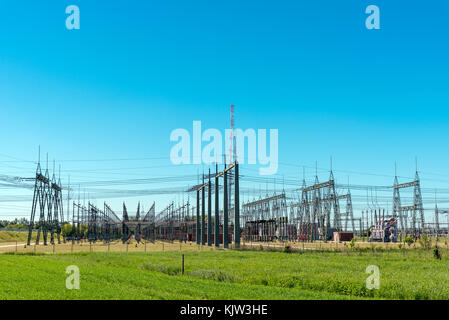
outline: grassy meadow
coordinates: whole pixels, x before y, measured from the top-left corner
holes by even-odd
[[[0,230],[0,244],[7,243],[15,243],[15,241],[23,242],[27,242],[28,232],[22,231],[8,231]],[[32,235],[32,239],[36,240],[35,239],[36,234],[34,232]]]
[[[299,250],[288,253],[267,248],[254,250],[212,250],[205,248],[195,251],[196,246],[184,247],[174,244],[172,248],[158,249],[157,245],[147,246],[147,252],[136,251],[136,246],[129,246],[128,252],[111,250],[86,252],[62,253],[57,245],[57,252],[11,251],[0,255],[0,299],[449,299],[449,253],[447,249],[440,249],[442,259],[435,259],[432,250],[420,248],[408,249],[356,248],[336,251],[322,250]],[[70,265],[77,265],[80,271],[80,290],[66,290],[66,268]],[[371,290],[366,289],[366,268],[370,265],[377,265],[380,271],[380,288]],[[185,255],[185,273],[181,275],[181,254]]]

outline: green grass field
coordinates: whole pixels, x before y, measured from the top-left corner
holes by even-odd
[[[181,275],[181,252],[146,252],[112,253],[103,252],[64,254],[12,254],[0,254],[0,299],[360,299],[449,299],[449,261],[448,252],[444,250],[442,260],[433,259],[432,250],[411,250],[350,251],[330,252],[308,251],[301,253],[294,253],[223,250],[209,251],[185,251],[185,274]],[[67,290],[65,284],[67,275],[64,270],[70,265],[77,265],[80,270],[80,290]],[[367,290],[366,279],[369,275],[364,271],[368,265],[377,265],[380,270],[380,290]]]

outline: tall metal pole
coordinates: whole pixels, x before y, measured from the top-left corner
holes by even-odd
[[[234,238],[235,248],[239,248],[240,246],[240,218],[239,197],[239,166],[237,162],[235,163],[234,172]]]
[[[215,186],[215,230],[214,237],[215,247],[219,247],[220,241],[219,236],[220,238],[220,227],[219,208],[219,178],[217,174],[218,174],[218,166],[216,166]]]
[[[201,190],[202,196],[202,203],[201,207],[202,207],[201,226],[201,244],[204,245],[205,245],[205,235],[206,237],[205,228],[206,227],[205,220],[205,195],[204,178],[204,174],[203,177],[203,186]]]
[[[364,233],[364,212],[362,209],[361,216],[361,235],[363,241]]]
[[[211,188],[212,188],[211,184],[210,173],[210,168],[209,171],[209,177],[208,182],[209,180],[208,187],[208,217],[207,238],[208,246],[212,246],[212,204],[211,193],[212,195]]]
[[[223,222],[223,244],[224,248],[228,248],[228,194],[227,173],[228,172],[224,171],[223,176],[223,186],[224,190],[223,191],[223,209],[224,213]]]
[[[200,243],[200,192],[201,191],[197,190],[197,199],[196,216],[196,242],[198,246]]]
[[[70,175],[68,175],[68,183],[67,200],[67,222],[69,222],[70,218]],[[73,225],[73,220],[72,223]],[[62,202],[62,199],[61,200]]]

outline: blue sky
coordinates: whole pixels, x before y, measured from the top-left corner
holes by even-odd
[[[317,160],[321,179],[325,181],[331,155],[336,176],[340,181],[368,185],[387,185],[392,183],[395,160],[401,177],[413,177],[417,157],[425,188],[448,188],[449,177],[447,140],[449,89],[449,4],[443,0],[435,0],[430,4],[414,1],[225,1],[62,1],[0,1],[0,124],[1,150],[0,174],[33,176],[34,163],[21,161],[36,161],[38,145],[62,166],[63,180],[70,174],[72,183],[142,177],[172,176],[202,171],[203,167],[174,168],[168,160],[171,144],[169,140],[170,132],[177,128],[191,129],[193,120],[201,120],[204,128],[229,128],[229,104],[236,104],[236,126],[240,128],[274,128],[279,130],[279,174],[299,179],[304,165],[311,180]],[[81,30],[65,29],[65,7],[71,4],[79,5],[81,15]],[[367,30],[365,8],[371,4],[380,6],[381,30]],[[158,199],[162,205],[176,196],[144,197],[146,204]],[[0,204],[0,215],[10,211],[11,207]],[[25,210],[28,216],[28,203],[24,202],[17,211]],[[111,199],[117,208],[123,199]],[[130,206],[134,206],[138,199],[131,198]],[[127,185],[125,189],[137,189],[136,185]],[[61,160],[101,160],[105,161],[63,161]],[[6,195],[10,190],[0,189]]]

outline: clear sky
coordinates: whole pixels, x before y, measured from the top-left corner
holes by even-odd
[[[396,160],[401,181],[414,177],[416,156],[426,194],[427,207],[433,208],[433,188],[441,188],[441,199],[449,201],[449,151],[447,147],[449,110],[449,3],[444,0],[424,1],[377,0],[319,1],[204,0],[128,1],[42,1],[0,0],[0,174],[33,177],[38,145],[53,160],[62,166],[62,179],[65,184],[70,173],[72,184],[82,184],[81,188],[110,188],[98,181],[192,175],[207,168],[200,166],[173,167],[168,158],[172,144],[169,140],[170,132],[178,127],[192,130],[192,120],[201,120],[204,128],[229,128],[229,104],[236,105],[236,126],[243,129],[279,129],[279,183],[283,178],[302,179],[302,166],[306,166],[306,178],[311,181],[318,160],[320,180],[327,180],[330,156],[338,182],[368,185],[392,185]],[[381,30],[365,29],[366,7],[371,3],[380,7]],[[67,30],[65,7],[71,4],[80,6],[81,30]],[[130,205],[133,209],[139,199],[148,207],[155,200],[159,210],[169,201],[183,196],[178,195],[131,197]],[[0,202],[0,215],[18,214],[28,216],[30,202],[18,203]],[[140,184],[131,180],[128,185],[114,185],[114,189],[128,190],[175,187],[175,183],[160,186]],[[1,187],[0,201],[23,193],[31,199],[31,191]],[[119,212],[123,196],[109,200]],[[384,205],[391,204],[392,193],[385,193]],[[248,189],[267,187],[262,184],[248,185]],[[257,175],[256,168],[247,167],[251,175]],[[178,185],[193,184],[185,178]]]

